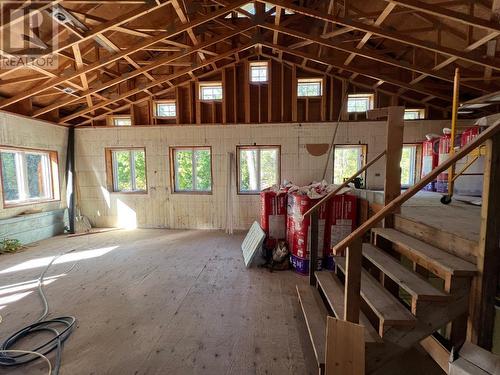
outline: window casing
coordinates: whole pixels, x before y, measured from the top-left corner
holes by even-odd
[[[143,193],[147,192],[147,184],[146,157],[144,148],[125,148],[121,149],[106,149],[106,156],[108,168],[108,189],[113,192],[130,193]]]
[[[361,113],[373,109],[374,103],[374,94],[348,94],[347,111],[349,113]]]
[[[223,99],[223,90],[221,82],[214,82],[210,83],[199,83],[199,97],[201,101],[219,101]]]
[[[323,80],[320,78],[310,78],[306,79],[297,79],[297,97],[318,97],[322,96],[322,92]]]
[[[250,82],[253,83],[264,83],[268,82],[268,62],[266,61],[260,61],[256,62],[250,62],[249,69],[250,67]]]
[[[130,126],[132,125],[132,121],[130,116],[113,116],[112,119],[112,125],[115,126]]]
[[[212,168],[211,147],[176,147],[170,149],[171,161],[171,178],[174,193],[200,193],[211,194],[212,190]]]
[[[366,159],[367,145],[334,145],[334,161],[333,180],[334,184],[340,185],[345,181],[343,180],[350,177],[353,175],[366,164]],[[364,173],[359,176],[363,179],[363,186],[366,186],[366,174]]]
[[[418,172],[419,165],[418,161],[421,153],[419,149],[420,146],[415,144],[407,144],[403,145],[401,162],[400,161],[401,173],[401,186],[406,188],[411,186],[415,184],[418,175],[420,175],[419,170]]]
[[[176,118],[177,115],[176,102],[172,100],[172,101],[155,102],[155,116],[158,118]]]
[[[404,119],[407,120],[417,120],[424,119],[425,117],[425,109],[405,109],[404,115]]]
[[[238,187],[238,194],[258,194],[260,191],[280,182],[280,172],[281,158],[279,146],[237,146]]]
[[[0,148],[1,164],[2,187],[4,207],[35,203],[49,201],[59,199],[58,182],[58,160],[57,153],[53,151],[9,148]]]

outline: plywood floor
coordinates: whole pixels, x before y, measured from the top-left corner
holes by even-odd
[[[308,282],[305,278],[290,272],[271,273],[263,269],[245,270],[241,257],[240,246],[243,235],[228,236],[216,231],[133,230],[111,232],[71,238],[61,236],[44,241],[19,253],[0,256],[0,339],[37,319],[42,308],[33,284],[17,284],[35,280],[52,256],[71,249],[77,249],[53,266],[48,274],[51,282],[46,288],[52,316],[74,315],[79,323],[65,345],[61,375],[144,374],[181,375],[200,374],[318,374],[295,292],[295,284]],[[43,363],[34,363],[15,370],[0,369],[0,373],[17,375],[47,374]],[[428,373],[429,359],[413,357],[415,374]],[[67,272],[76,261],[76,267]]]

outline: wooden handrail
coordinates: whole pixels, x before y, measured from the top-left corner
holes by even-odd
[[[342,189],[348,186],[348,184],[352,182],[355,178],[366,170],[383,156],[386,154],[386,150],[385,150],[379,154],[355,173],[350,178],[345,181],[334,190],[329,193],[302,215],[305,217],[317,211],[322,204],[333,196],[338,194]]]
[[[335,254],[340,250],[344,249],[357,239],[361,238],[369,229],[373,228],[376,224],[394,211],[428,184],[434,180],[439,174],[447,169],[486,141],[500,131],[500,119],[489,127],[477,137],[467,144],[450,158],[439,165],[417,183],[393,200],[349,235],[332,248]]]

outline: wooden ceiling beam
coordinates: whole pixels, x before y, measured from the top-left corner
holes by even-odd
[[[42,84],[18,94],[10,98],[0,102],[0,109],[5,107],[31,96],[33,96],[50,88],[68,82],[73,79],[79,77],[81,74],[90,72],[94,70],[102,68],[131,54],[153,45],[163,40],[179,35],[189,28],[197,26],[226,14],[232,10],[246,3],[246,0],[237,0],[228,7],[209,13],[205,16],[194,20],[186,24],[176,27],[173,31],[165,32],[144,40],[133,45],[121,52],[101,59],[83,68],[65,75],[63,74]],[[174,43],[172,40],[168,42]]]
[[[178,53],[151,60],[151,64],[139,68],[133,71],[125,73],[115,79],[105,82],[82,93],[82,95],[87,95],[99,92],[126,81],[159,67],[182,58],[184,58],[209,46],[220,42],[225,39],[229,38],[238,34],[243,30],[254,28],[254,25],[250,25],[245,29],[234,31],[230,31],[215,38],[211,39],[199,44],[199,45]],[[77,98],[71,97],[52,104],[38,110],[33,113],[34,118],[55,109],[66,106],[77,100]],[[154,79],[152,85],[147,87],[153,87],[167,81]]]
[[[254,42],[249,44],[235,48],[220,54],[215,57],[207,59],[203,62],[199,63],[197,66],[180,70],[170,75],[166,78],[156,81],[156,83],[151,83],[147,84],[142,87],[137,87],[126,92],[122,93],[115,98],[95,104],[94,109],[102,108],[102,107],[124,99],[160,84],[182,76],[199,69],[210,65],[215,62],[228,58],[233,54],[240,51],[245,50],[254,46]],[[67,123],[72,120],[90,112],[90,108],[85,108],[61,119],[60,122],[62,124]]]
[[[485,58],[477,54],[472,54],[469,52],[464,52],[427,41],[417,39],[407,35],[403,35],[397,32],[355,21],[351,19],[343,18],[332,15],[328,15],[323,12],[297,5],[288,0],[258,0],[256,1],[267,2],[284,7],[296,13],[305,15],[313,18],[348,27],[358,30],[371,33],[397,42],[428,50],[435,53],[463,60],[477,65],[490,67],[494,70],[500,70],[500,65],[496,60],[489,58]]]

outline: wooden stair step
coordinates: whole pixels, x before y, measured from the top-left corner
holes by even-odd
[[[403,289],[412,297],[414,307],[417,301],[446,301],[451,297],[446,293],[432,286],[429,282],[419,275],[405,267],[395,259],[375,246],[368,243],[364,243],[362,248],[363,256],[367,259]]]
[[[344,319],[344,287],[340,281],[334,273],[329,271],[317,271],[315,274],[316,279],[324,295],[336,318],[340,319]],[[368,319],[363,313],[360,313],[360,324],[365,327],[365,341],[368,342],[379,343],[383,341]]]
[[[299,300],[305,320],[310,338],[319,368],[324,369],[325,362],[326,340],[326,321],[328,314],[328,312],[317,289],[310,285],[302,286],[296,285]]]
[[[396,250],[416,263],[445,279],[451,276],[474,276],[478,270],[475,265],[447,252],[413,237],[392,228],[375,228],[371,230],[375,235],[379,236],[397,245]]]
[[[385,330],[390,327],[406,327],[411,328],[416,325],[416,319],[406,307],[365,270],[362,270],[361,277],[361,296],[365,302],[377,316],[380,322],[379,333],[382,335]],[[343,257],[335,257],[336,264],[345,275],[346,267],[345,263],[346,259]]]

